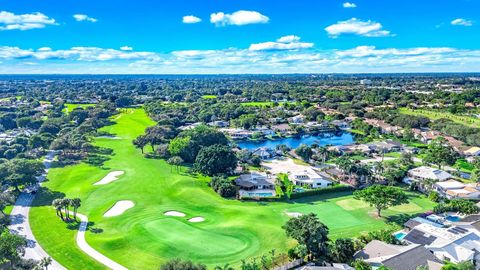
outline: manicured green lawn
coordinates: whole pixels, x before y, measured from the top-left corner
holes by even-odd
[[[402,114],[420,116],[426,117],[430,119],[435,120],[443,118],[448,119],[463,125],[477,128],[480,127],[480,119],[473,117],[474,116],[452,114],[448,112],[444,111],[433,110],[415,109],[415,110],[407,108],[400,108],[399,111]]]
[[[243,106],[255,106],[260,107],[273,106],[275,102],[267,101],[263,102],[259,101],[261,102],[244,102],[240,104]],[[277,102],[279,105],[280,106],[286,103],[290,103],[288,102]],[[294,102],[289,102],[292,103]]]
[[[215,95],[203,95],[202,98],[205,99],[215,99],[218,97]]]
[[[125,111],[113,118],[117,124],[103,128],[106,132],[117,135],[120,139],[99,138],[95,141],[97,145],[113,149],[114,153],[102,168],[83,164],[50,170],[45,186],[60,194],[40,194],[30,215],[32,228],[40,244],[56,259],[71,269],[103,269],[84,254],[76,246],[74,237],[75,229],[60,222],[49,202],[54,197],[64,194],[68,197],[81,197],[82,203],[79,212],[88,216],[96,232],[87,232],[87,241],[97,250],[130,269],[155,269],[166,260],[177,257],[188,258],[211,266],[227,264],[238,265],[241,259],[267,254],[271,249],[276,249],[277,253],[286,251],[295,242],[288,240],[281,226],[289,219],[285,212],[315,213],[330,229],[330,238],[357,236],[361,232],[379,229],[385,226],[384,220],[375,217],[373,208],[352,198],[351,193],[339,193],[312,197],[290,202],[244,202],[222,199],[207,186],[208,179],[188,174],[185,167],[179,174],[164,161],[144,158],[139,151],[132,146],[131,141],[153,123],[141,109]],[[411,214],[431,209],[433,204],[422,196],[411,194],[412,208],[404,207],[385,211],[384,216],[395,217],[405,212]],[[107,218],[102,215],[119,200],[132,200],[136,205],[120,216]],[[113,170],[126,171],[119,179],[107,185],[97,186],[91,185]],[[167,217],[162,214],[171,210],[184,212],[187,217]],[[205,217],[205,222],[191,223],[186,219],[197,216]]]
[[[70,112],[76,108],[86,108],[95,106],[95,104],[76,104],[66,103],[65,105],[65,109],[64,107],[63,112],[67,113]]]

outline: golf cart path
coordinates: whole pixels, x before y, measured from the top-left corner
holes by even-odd
[[[36,195],[25,192],[22,192],[15,203],[10,215],[11,223],[8,227],[11,232],[18,235],[23,236],[27,239],[27,246],[25,249],[25,253],[23,257],[26,259],[40,260],[46,257],[50,257],[42,247],[37,242],[31,230],[29,222],[29,213],[31,204]],[[49,151],[45,157],[43,163],[45,167],[45,173],[37,178],[38,182],[40,183],[45,180],[48,171],[55,155],[55,151]],[[66,268],[52,258],[52,261],[48,269],[59,270],[65,270]]]
[[[77,217],[80,218],[81,222],[79,228],[76,238],[76,242],[79,248],[89,256],[104,265],[111,269],[116,270],[126,270],[128,269],[112,260],[90,246],[87,242],[85,236],[85,232],[87,231],[88,221],[87,216],[77,213]],[[72,214],[73,216],[73,212],[69,212]]]

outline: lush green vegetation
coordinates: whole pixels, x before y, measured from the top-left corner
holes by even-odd
[[[458,123],[466,126],[478,128],[480,125],[480,119],[471,116],[458,114],[453,114],[445,110],[437,110],[429,109],[431,110],[423,109],[419,109],[399,108],[399,112],[402,114],[427,117],[432,120],[444,119],[448,119]]]
[[[96,105],[94,104],[89,103],[85,104],[79,104],[67,103],[63,105],[65,106],[64,109],[62,111],[66,113],[69,113],[73,111],[74,109],[79,108],[86,109],[90,107],[94,107]]]
[[[66,224],[56,217],[55,209],[50,206],[52,199],[65,196],[81,198],[82,204],[78,211],[88,216],[91,222],[91,229],[87,234],[87,241],[94,247],[114,260],[130,268],[156,269],[160,263],[172,258],[183,257],[212,266],[227,263],[238,264],[241,259],[262,255],[273,249],[284,251],[295,243],[288,239],[281,227],[288,219],[287,213],[299,212],[305,214],[313,212],[330,228],[329,237],[334,238],[356,236],[362,232],[384,228],[386,221],[375,217],[374,209],[367,204],[354,199],[351,192],[344,192],[312,196],[287,203],[283,202],[243,202],[221,198],[208,185],[209,179],[187,173],[185,167],[178,172],[163,160],[144,158],[140,150],[134,147],[132,140],[144,133],[145,128],[154,124],[142,110],[127,110],[113,118],[116,124],[102,128],[106,132],[113,134],[120,139],[97,138],[94,145],[114,149],[102,167],[84,163],[50,170],[45,186],[50,189],[51,193],[40,193],[30,214],[32,228],[40,244],[56,259],[69,268],[102,269],[77,248],[74,240],[75,224]],[[408,193],[410,203],[392,207],[382,212],[385,219],[392,221],[400,220],[404,215],[417,213],[433,208],[433,203],[423,196]],[[132,200],[136,206],[117,217],[104,218],[103,214],[118,200]],[[99,186],[92,185],[112,170],[122,170],[126,172],[117,180],[107,185]],[[180,211],[186,214],[187,218],[166,217],[163,213],[171,210]],[[189,223],[186,219],[197,216],[205,217],[205,221],[200,223]]]

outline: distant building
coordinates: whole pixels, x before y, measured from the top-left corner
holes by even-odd
[[[372,83],[372,81],[368,79],[362,79],[361,81],[360,79],[360,84],[363,85],[371,85]]]

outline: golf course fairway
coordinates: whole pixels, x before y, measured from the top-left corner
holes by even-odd
[[[86,215],[92,223],[85,237],[90,245],[111,259],[130,269],[158,269],[161,263],[173,258],[185,258],[204,263],[211,267],[228,263],[237,267],[241,260],[266,254],[274,248],[277,253],[284,252],[296,242],[287,238],[281,226],[289,219],[287,212],[309,213],[313,212],[330,228],[330,238],[357,236],[361,232],[385,228],[385,220],[376,218],[371,207],[352,198],[351,193],[338,193],[312,197],[290,202],[244,202],[222,198],[208,187],[208,178],[190,174],[185,167],[179,173],[164,161],[146,158],[131,143],[133,139],[144,132],[145,128],[155,124],[142,109],[128,109],[113,117],[115,124],[101,129],[118,137],[118,139],[100,138],[95,139],[96,145],[113,149],[113,153],[101,168],[83,163],[62,168],[51,168],[44,186],[51,191],[39,193],[30,212],[31,227],[38,241],[51,256],[69,269],[105,269],[102,265],[90,258],[77,247],[75,241],[76,225],[63,222],[55,215],[55,211],[50,205],[53,198],[64,196],[70,198],[79,197],[83,201],[78,213]],[[394,217],[404,213],[417,213],[431,208],[433,204],[423,196],[409,193],[410,204],[384,211],[384,217]],[[135,205],[119,215],[105,218],[104,214],[119,201],[131,201]],[[124,171],[116,180],[104,185],[92,185],[113,171]],[[164,215],[168,210],[184,213],[185,217]],[[192,217],[204,217],[203,222],[188,222]]]

